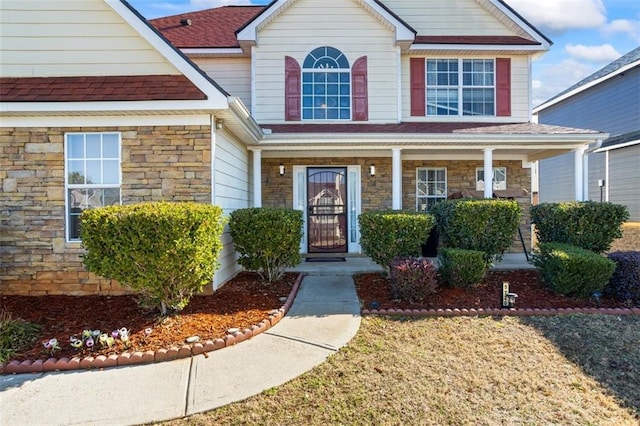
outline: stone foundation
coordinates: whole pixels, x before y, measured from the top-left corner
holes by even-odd
[[[101,294],[121,294],[127,292],[118,283],[98,278],[84,269],[81,257],[83,251],[79,242],[65,242],[64,150],[64,134],[70,132],[121,132],[122,169],[121,200],[123,204],[158,200],[211,202],[211,139],[209,126],[151,126],[144,127],[4,128],[0,128],[0,184],[3,190],[0,199],[0,294],[35,295],[67,294],[72,295]]]

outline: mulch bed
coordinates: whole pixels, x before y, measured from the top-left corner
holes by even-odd
[[[199,336],[201,341],[225,337],[229,328],[245,329],[257,324],[269,316],[269,312],[282,306],[284,298],[288,296],[298,275],[294,273],[287,273],[279,281],[269,284],[262,282],[256,273],[243,272],[212,294],[194,297],[185,309],[176,315],[160,318],[156,312],[142,309],[138,305],[134,296],[48,296],[44,297],[4,296],[0,299],[0,308],[10,313],[12,318],[19,318],[40,325],[42,329],[39,339],[34,347],[13,358],[17,360],[75,357],[119,354],[125,351],[150,351],[182,345],[188,337]],[[91,349],[85,348],[81,350],[73,349],[69,343],[72,336],[79,337],[85,329],[98,330],[107,334],[124,327],[130,331],[129,346],[117,340],[111,348],[101,348],[97,342]],[[61,348],[52,354],[44,348],[42,342],[56,337]],[[144,332],[151,328],[150,335]]]
[[[535,308],[546,309],[569,308],[587,308],[600,307],[609,308],[626,307],[622,302],[602,297],[598,303],[595,299],[582,299],[554,294],[545,288],[537,270],[512,270],[510,271],[490,271],[479,285],[466,289],[450,287],[440,284],[436,293],[421,301],[416,303],[394,300],[387,280],[383,274],[375,273],[363,274],[355,277],[358,294],[363,303],[363,309],[456,309],[487,308],[496,309],[501,308],[502,282],[509,282],[510,291],[518,295],[514,308]]]

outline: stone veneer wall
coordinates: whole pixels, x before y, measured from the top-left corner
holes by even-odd
[[[262,158],[263,206],[293,208],[292,171],[294,165],[319,166],[338,166],[361,165],[362,197],[362,211],[381,209],[390,209],[392,205],[391,193],[392,189],[392,167],[391,158],[360,158],[347,157],[343,158],[286,158],[282,159]],[[403,192],[402,207],[406,210],[416,210],[416,168],[421,167],[447,167],[448,194],[465,189],[475,191],[475,168],[484,166],[483,161],[451,161],[403,160],[402,165],[403,170],[402,187]],[[530,193],[530,169],[522,168],[522,161],[494,161],[494,167],[507,167],[507,189],[524,189]],[[531,203],[530,196],[516,199],[524,210],[520,228],[528,250],[531,245],[531,230],[529,212]],[[515,252],[522,252],[522,246],[517,235],[510,251]],[[376,175],[372,177],[367,173],[371,164],[376,165]],[[281,162],[285,166],[286,172],[284,176],[279,176],[278,167]]]
[[[211,202],[211,139],[209,126],[130,126],[122,127],[26,128],[0,128],[0,183],[2,190],[0,197],[0,294],[39,295],[68,294],[73,295],[100,294],[121,294],[127,292],[118,283],[98,278],[84,269],[80,256],[83,252],[80,243],[65,243],[64,166],[64,134],[68,132],[120,132],[122,140],[122,174],[121,199],[123,204],[157,200]]]

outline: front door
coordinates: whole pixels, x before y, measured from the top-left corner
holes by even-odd
[[[307,172],[307,199],[308,253],[347,253],[347,167],[308,167]]]

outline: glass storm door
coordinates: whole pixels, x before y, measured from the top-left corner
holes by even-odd
[[[307,171],[307,213],[308,235],[308,253],[347,253],[347,168],[336,167],[332,168],[319,168],[309,167]]]

